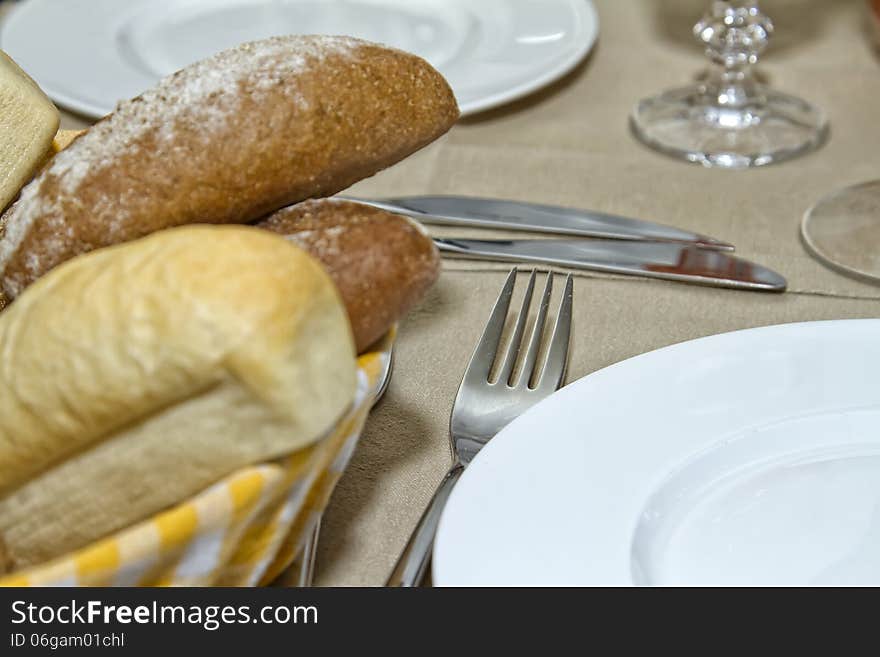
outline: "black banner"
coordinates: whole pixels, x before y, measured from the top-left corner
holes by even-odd
[[[543,655],[582,653],[627,654],[647,646],[677,650],[696,641],[702,654],[714,653],[716,648],[742,646],[753,652],[757,646],[785,648],[779,654],[789,654],[800,639],[809,638],[811,648],[822,647],[817,631],[832,633],[836,623],[844,616],[847,638],[860,628],[873,632],[874,606],[857,604],[863,596],[852,590],[754,589],[289,589],[119,589],[0,589],[0,657],[29,654],[114,655],[208,655],[210,651],[252,657],[299,654],[312,649],[333,655],[346,653],[423,655],[439,652],[473,654],[476,644],[492,647],[487,655],[495,656],[508,647]]]

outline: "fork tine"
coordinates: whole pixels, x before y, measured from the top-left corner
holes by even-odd
[[[533,269],[531,273],[526,291],[524,295],[521,307],[517,321],[507,352],[505,360],[499,372],[498,381],[512,386],[512,374],[521,349],[522,339],[531,304],[536,276],[536,271]]]
[[[569,274],[566,279],[565,287],[548,353],[547,359],[540,380],[536,382],[536,387],[546,391],[554,391],[562,386],[565,374],[570,340],[573,296],[573,278]]]
[[[513,268],[509,274],[493,309],[484,331],[477,345],[464,375],[465,380],[478,378],[488,382],[492,366],[495,360],[514,288],[517,274],[517,268]]]
[[[540,347],[553,286],[553,272],[548,272],[547,278],[541,300],[539,309],[526,353],[519,382],[528,388],[532,380],[537,378],[534,371]]]

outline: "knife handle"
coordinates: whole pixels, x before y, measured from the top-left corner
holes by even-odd
[[[464,470],[464,465],[457,463],[449,471],[437,489],[410,538],[385,586],[394,587],[418,587],[423,580],[429,564],[436,532],[443,509],[456,483]]]

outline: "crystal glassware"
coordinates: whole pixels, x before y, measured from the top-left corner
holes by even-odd
[[[880,283],[880,179],[836,191],[823,198],[806,213],[802,225],[802,236],[807,249],[816,257],[836,270],[873,283]]]
[[[760,11],[758,0],[712,0],[708,11],[694,28],[694,35],[704,47],[713,64],[709,73],[704,79],[690,86],[665,92],[642,101],[635,107],[631,116],[631,126],[638,139],[656,150],[692,162],[714,167],[739,168],[760,166],[799,156],[820,146],[827,136],[827,122],[822,112],[803,100],[771,89],[755,79],[754,66],[767,46],[773,31],[773,23]]]
[[[803,219],[801,230],[803,241],[810,253],[827,265],[845,274],[880,285],[880,179],[837,190],[824,197],[808,210]],[[880,46],[880,0],[867,0],[868,16],[877,45]]]

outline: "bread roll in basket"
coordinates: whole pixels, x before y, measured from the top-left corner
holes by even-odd
[[[194,226],[174,229],[71,260],[42,278],[0,315],[0,346],[6,355],[0,374],[0,531],[5,567],[15,571],[0,584],[147,585],[151,584],[244,585],[267,582],[288,564],[349,458],[377,388],[379,374],[390,349],[390,337],[357,360],[346,310],[335,284],[317,260],[279,236],[258,228]]]

